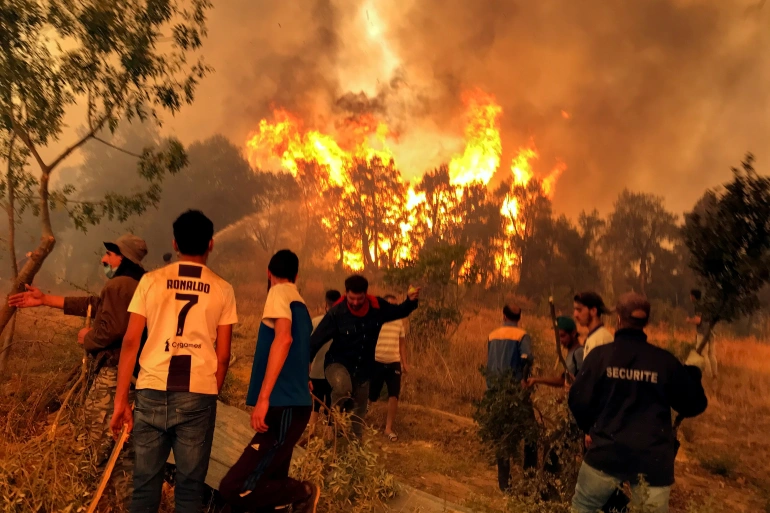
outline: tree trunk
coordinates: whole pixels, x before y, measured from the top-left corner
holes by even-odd
[[[646,296],[646,287],[648,275],[648,269],[646,257],[642,257],[640,261],[640,291],[641,295]]]
[[[14,280],[13,284],[0,309],[0,332],[5,329],[17,309],[8,305],[8,296],[25,290],[24,285],[30,284],[41,268],[44,261],[53,250],[56,241],[51,227],[49,207],[49,194],[48,187],[51,167],[43,167],[40,181],[40,211],[42,236],[38,247],[30,253],[28,258]]]
[[[13,154],[15,139],[15,133],[10,142],[7,163],[6,185],[8,193],[6,208],[9,232],[8,239],[8,248],[11,265],[12,276],[18,276],[18,262],[16,257],[15,238],[15,189],[16,183],[13,166]],[[5,330],[1,348],[0,349],[0,376],[4,376],[11,349],[13,342],[16,322],[16,318],[14,314],[11,324]]]

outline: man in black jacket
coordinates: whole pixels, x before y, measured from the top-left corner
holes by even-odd
[[[353,414],[353,434],[360,439],[363,432],[363,419],[365,415],[368,401],[370,376],[375,359],[375,350],[380,330],[384,323],[405,318],[418,307],[419,288],[409,287],[407,299],[402,304],[394,305],[381,298],[368,295],[368,281],[364,276],[352,275],[345,280],[346,295],[328,311],[311,336],[311,362],[327,341],[332,340],[325,358],[325,376],[332,390],[331,396],[333,405],[346,410],[351,409]],[[352,401],[352,409],[346,406]]]
[[[580,428],[588,434],[589,447],[580,470],[572,505],[574,513],[594,513],[601,509],[618,485],[626,481],[631,483],[634,494],[632,501],[638,504],[644,500],[649,512],[667,513],[670,488],[674,481],[674,462],[678,444],[671,420],[671,408],[684,417],[695,417],[706,409],[707,401],[701,382],[700,372],[697,368],[683,365],[668,351],[649,344],[643,330],[649,319],[650,303],[635,292],[621,296],[617,307],[618,325],[614,343],[597,347],[590,353],[570,390],[569,406]],[[646,500],[637,494],[638,476],[643,475],[649,487]]]

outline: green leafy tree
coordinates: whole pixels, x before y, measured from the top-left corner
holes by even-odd
[[[411,343],[420,348],[434,342],[443,347],[447,347],[448,340],[458,327],[462,319],[460,307],[462,298],[459,285],[462,267],[466,259],[466,248],[444,242],[435,242],[420,249],[417,258],[399,267],[387,269],[383,278],[386,284],[404,289],[410,285],[418,283],[431,293],[422,298],[420,308],[413,314],[409,335]]]
[[[191,0],[184,9],[170,0],[9,0],[0,6],[0,139],[9,140],[14,133],[36,165],[39,183],[36,198],[40,219],[41,243],[20,269],[14,281],[11,292],[31,282],[54,247],[56,241],[51,223],[51,207],[61,204],[69,206],[68,214],[82,230],[104,217],[123,220],[157,203],[160,197],[160,182],[167,173],[175,173],[186,164],[186,156],[180,143],[170,140],[162,150],[145,149],[139,156],[139,173],[148,183],[146,190],[135,194],[108,193],[101,201],[68,204],[67,198],[75,191],[71,186],[55,191],[50,190],[50,183],[60,165],[84,144],[97,140],[104,129],[114,131],[122,121],[150,119],[159,122],[162,111],[176,112],[186,103],[192,102],[197,83],[209,70],[201,60],[191,60],[200,47],[206,33],[205,14],[209,6],[208,0]],[[83,112],[85,129],[60,151],[56,142],[72,136],[66,132],[65,113]],[[5,327],[14,312],[7,304],[0,309],[0,329]]]
[[[165,178],[158,207],[147,211],[141,216],[136,216],[127,222],[105,221],[83,233],[73,226],[59,237],[60,241],[50,259],[57,264],[57,275],[66,277],[68,281],[79,284],[98,279],[101,274],[95,264],[103,250],[102,241],[115,237],[128,230],[145,238],[149,251],[145,263],[151,267],[160,264],[162,253],[173,251],[171,222],[182,212],[191,208],[200,209],[212,220],[218,232],[248,215],[262,211],[265,207],[265,195],[270,194],[286,199],[272,189],[277,175],[252,170],[239,149],[222,135],[215,135],[205,140],[192,143],[186,150],[189,162],[184,172]],[[144,146],[159,144],[161,140],[153,125],[133,123],[119,128],[110,142],[119,144],[120,149],[102,144],[89,145],[83,148],[84,164],[69,179],[76,180],[80,187],[71,197],[81,201],[104,196],[118,183],[124,191],[142,191],[145,182],[136,172],[136,158],[122,150],[126,148],[131,152]]]
[[[653,262],[667,247],[672,245],[678,230],[675,215],[665,209],[662,197],[644,193],[634,193],[627,190],[622,191],[615,203],[614,209],[608,218],[606,231],[603,237],[604,244],[616,252],[616,257],[631,263],[634,267],[638,267],[637,275],[640,293],[645,294],[651,277],[651,267]]]
[[[683,233],[685,243],[690,252],[690,266],[699,278],[704,293],[702,300],[704,315],[709,324],[708,331],[698,351],[708,342],[714,325],[720,322],[732,322],[742,315],[750,315],[760,307],[759,293],[770,280],[770,177],[758,175],[753,166],[754,156],[748,153],[740,168],[733,168],[733,179],[716,190],[708,190],[695,206],[692,212],[686,214]]]

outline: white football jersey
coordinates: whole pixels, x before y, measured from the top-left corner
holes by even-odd
[[[204,265],[187,262],[177,262],[146,274],[141,279],[129,307],[129,312],[144,316],[147,320],[148,337],[139,359],[140,369],[136,388],[214,394],[218,393],[216,379],[217,360],[215,348],[217,326],[237,323],[236,303],[232,286]]]

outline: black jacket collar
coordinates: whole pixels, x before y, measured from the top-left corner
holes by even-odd
[[[616,330],[615,335],[615,342],[626,342],[647,343],[647,336],[642,330],[626,328]]]

